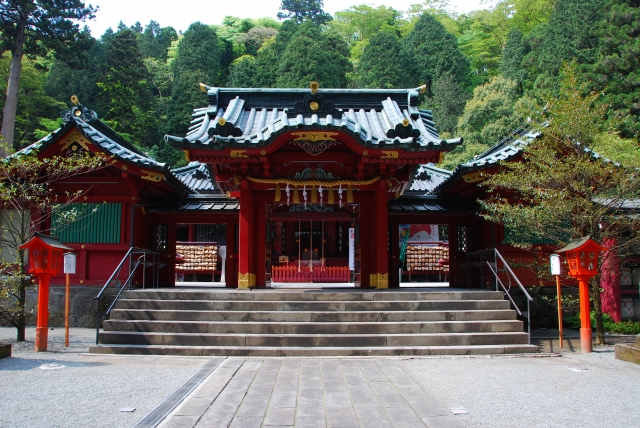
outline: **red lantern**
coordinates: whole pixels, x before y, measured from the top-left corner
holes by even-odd
[[[59,273],[63,250],[71,250],[71,248],[64,246],[58,239],[38,233],[35,233],[33,238],[28,242],[18,248],[28,250],[30,267],[29,272],[39,277],[38,308],[35,347],[36,352],[47,351],[48,331],[48,308],[49,286],[49,279]]]
[[[600,252],[608,249],[598,244],[588,236],[574,241],[556,252],[561,253],[566,253],[567,260],[569,267],[569,275],[573,277],[579,281],[580,301],[580,309],[581,327],[580,331],[582,352],[587,353],[592,351],[592,333],[590,321],[590,310],[588,280],[597,274],[598,270],[598,261]]]

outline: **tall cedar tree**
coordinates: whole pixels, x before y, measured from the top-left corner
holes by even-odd
[[[146,83],[147,71],[143,63],[138,46],[136,34],[131,30],[126,29],[117,32],[112,42],[108,45],[106,59],[107,69],[104,81],[101,85],[103,96],[107,99],[108,107],[107,119],[116,121],[118,132],[131,133],[136,120],[135,111],[138,107],[145,108],[144,103],[149,103],[149,89]]]
[[[520,88],[520,92],[522,93],[522,86],[527,75],[526,70],[523,66],[523,62],[525,54],[525,47],[523,41],[524,34],[517,28],[512,28],[507,35],[506,43],[502,55],[502,63],[500,69],[501,74],[506,78],[517,82]]]
[[[461,52],[458,47],[456,38],[446,30],[444,26],[431,15],[424,13],[416,23],[413,29],[403,40],[401,52],[409,74],[417,80],[415,86],[426,83],[430,94],[433,82],[445,73],[449,73],[456,82],[464,86],[468,85],[470,69],[469,61]]]
[[[193,109],[203,106],[206,102],[206,97],[198,88],[199,83],[204,83],[210,85],[215,85],[219,72],[221,54],[217,35],[212,28],[197,21],[189,27],[179,42],[176,56],[172,63],[173,81],[172,98],[170,103],[168,133],[174,135],[182,135],[186,133]]]
[[[409,74],[406,70],[400,53],[401,47],[400,39],[395,35],[388,32],[380,32],[370,38],[369,42],[364,49],[360,59],[357,74],[357,86],[365,88],[405,88],[418,86],[416,82],[411,82]]]
[[[640,241],[640,217],[638,208],[619,216],[618,210],[626,201],[640,197],[640,182],[637,169],[625,167],[593,154],[600,140],[616,139],[623,145],[623,140],[614,133],[608,132],[603,125],[605,109],[595,103],[601,94],[587,91],[587,85],[579,80],[575,65],[562,69],[558,95],[547,95],[545,114],[541,117],[536,113],[541,110],[532,112],[533,127],[542,134],[523,148],[523,162],[502,163],[502,171],[489,177],[484,183],[489,189],[489,196],[482,203],[485,218],[504,225],[525,235],[546,238],[563,247],[569,240],[589,235],[595,241],[608,247],[611,251],[601,259],[601,269],[608,256],[616,253],[624,256]],[[591,282],[591,296],[596,314],[597,343],[604,343],[600,284],[595,277]]]
[[[612,119],[619,122],[619,128],[625,137],[640,136],[640,0],[610,0],[607,5],[604,12],[606,19],[602,22],[598,32],[601,43],[597,62],[594,67],[592,76],[601,89],[605,89],[606,93],[601,102],[609,106],[608,116]]]
[[[599,20],[603,18],[602,11],[606,0],[559,0],[554,11],[550,17],[544,38],[540,47],[539,57],[540,74],[537,78],[536,87],[543,89],[549,89],[554,90],[557,86],[557,77],[563,62],[574,61],[578,64],[593,64],[597,56],[599,41],[596,32]]]
[[[164,61],[167,61],[167,51],[173,41],[178,40],[178,35],[173,27],[161,27],[160,24],[155,21],[151,20],[142,33],[138,37],[140,52],[143,58],[153,58]]]
[[[277,14],[278,19],[283,20],[291,19],[292,20],[299,24],[305,21],[309,20],[313,22],[317,25],[325,24],[333,19],[331,15],[323,11],[323,0],[283,0],[280,7],[281,12]]]
[[[45,89],[46,93],[57,100],[63,102],[68,101],[71,95],[76,95],[82,104],[89,106],[101,116],[105,114],[109,110],[103,99],[101,90],[98,86],[97,83],[105,73],[107,45],[102,41],[96,41],[93,47],[88,51],[87,56],[89,59],[88,64],[85,68],[75,69],[62,60],[54,60],[46,76]]]
[[[303,23],[291,38],[282,55],[280,60],[278,77],[276,81],[276,86],[293,88],[302,87],[307,87],[311,81],[317,81],[321,87],[330,88],[346,87],[346,74],[349,70],[350,64],[348,60],[348,49],[345,42],[338,37],[326,38],[313,22],[308,21]]]
[[[465,90],[449,73],[445,73],[436,79],[433,85],[432,90],[433,96],[426,99],[424,108],[432,110],[435,124],[439,131],[453,134],[456,128],[458,118],[463,112],[467,101],[470,95],[469,91]]]
[[[43,55],[50,51],[54,52],[58,58],[67,59],[80,53],[87,48],[86,43],[89,38],[88,30],[81,33],[79,25],[73,22],[94,18],[95,9],[79,0],[5,0],[0,3],[0,40],[2,51],[10,51],[12,55],[3,112],[1,133],[6,143],[12,145],[14,141],[15,123],[17,111],[22,59],[25,54],[29,56]],[[6,148],[0,146],[0,156],[4,157],[7,153]],[[79,45],[71,43],[78,40],[85,42]]]

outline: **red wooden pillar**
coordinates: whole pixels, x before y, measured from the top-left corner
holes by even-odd
[[[250,252],[252,205],[251,194],[247,180],[245,178],[242,182],[240,192],[240,207],[239,230],[238,281],[238,288],[248,288],[251,286],[250,279]]]
[[[266,199],[253,197],[252,200],[252,215],[251,222],[252,222],[250,251],[249,278],[251,287],[257,286],[264,287],[266,284],[266,247],[267,243],[266,228]],[[271,241],[268,245],[272,245]]]
[[[388,288],[389,279],[388,268],[388,259],[389,255],[388,246],[388,227],[387,204],[387,184],[385,180],[380,180],[379,185],[375,193],[374,200],[375,220],[373,233],[376,237],[374,254],[375,259],[372,265],[373,268],[370,283],[371,287],[384,288]]]
[[[400,259],[399,261],[400,249],[399,226],[397,220],[389,222],[390,226],[390,249],[389,254],[390,258],[389,263],[389,288],[399,288],[400,284],[400,276],[399,272],[400,266]]]

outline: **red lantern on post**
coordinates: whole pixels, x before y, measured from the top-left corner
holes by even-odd
[[[57,275],[60,270],[63,250],[71,250],[71,248],[64,246],[58,239],[38,233],[35,233],[33,238],[28,242],[18,248],[28,250],[30,267],[29,272],[39,278],[38,305],[38,309],[36,329],[35,350],[37,352],[47,351],[48,333],[48,314],[49,281],[51,277]]]
[[[581,329],[580,328],[581,344],[581,349],[583,353],[592,352],[592,332],[590,320],[590,310],[588,281],[598,273],[598,265],[599,253],[608,249],[598,244],[588,236],[571,242],[563,248],[557,251],[559,253],[566,253],[567,260],[569,267],[569,275],[579,281],[580,307]]]

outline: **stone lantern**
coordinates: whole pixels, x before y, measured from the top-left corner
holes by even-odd
[[[583,353],[592,352],[592,332],[590,320],[590,315],[589,292],[588,281],[598,273],[598,261],[600,252],[608,249],[598,244],[588,236],[570,242],[567,246],[557,251],[559,253],[566,253],[567,260],[569,267],[569,275],[578,280],[579,284],[581,329],[580,328],[581,344],[581,349]]]
[[[39,281],[38,300],[38,308],[36,328],[35,349],[36,352],[47,351],[48,333],[48,315],[49,281],[51,277],[57,275],[60,271],[62,256],[64,250],[71,250],[71,248],[64,246],[58,239],[38,233],[35,233],[33,238],[28,242],[18,248],[28,250],[29,262],[30,265],[29,272],[38,277]]]

